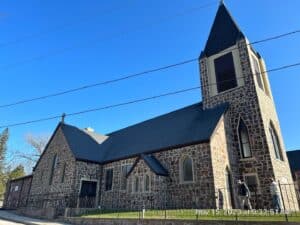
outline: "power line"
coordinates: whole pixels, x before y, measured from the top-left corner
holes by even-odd
[[[197,87],[193,87],[165,93],[158,95],[153,96],[134,100],[116,104],[95,108],[89,109],[71,113],[63,114],[66,116],[72,116],[89,113],[92,112],[104,110],[112,108],[115,108],[123,106],[137,103],[151,100],[163,97],[174,95],[191,91],[202,88],[200,87],[202,86],[195,86]],[[27,121],[18,123],[14,123],[0,126],[0,129],[9,127],[13,127],[23,125],[35,123],[45,121],[61,118],[61,115],[54,115],[56,116],[51,116],[43,118]],[[264,71],[260,73],[256,73],[252,74],[253,76],[258,75],[262,73],[269,73],[293,67],[300,66],[300,62],[297,63],[291,64],[290,64]],[[221,81],[223,82],[227,82],[231,80],[224,80],[226,81]],[[240,76],[239,79],[241,78]],[[213,85],[215,84],[210,84]]]
[[[278,35],[271,37],[263,39],[258,41],[252,42],[252,46],[253,45],[269,41],[278,39],[288,36],[295,34],[300,32],[300,30],[295,30],[290,32],[289,32]]]
[[[190,91],[195,90],[200,88],[200,86],[196,86],[198,87],[195,87],[179,90],[162,94],[144,98],[134,100],[117,104],[104,106],[102,107],[84,110],[82,111],[65,114],[65,116],[72,116],[98,111],[113,108],[128,105],[137,103],[151,100],[163,97],[174,95]],[[55,115],[57,116],[52,116],[38,119],[24,122],[9,124],[0,126],[0,130],[2,128],[19,126],[22,125],[30,124],[39,122],[61,118],[61,115]]]
[[[278,71],[294,67],[300,66],[300,62],[297,63],[286,65],[279,67],[271,69],[264,71],[263,71],[256,73],[252,73],[248,75],[257,76],[261,76],[259,75],[264,74]],[[202,87],[207,87],[216,85],[222,83],[233,81],[246,78],[247,77],[249,76],[240,76],[242,77],[237,77],[234,79],[228,79],[217,82],[206,84],[208,85],[202,85]]]
[[[106,39],[110,39],[134,32],[159,24],[163,23],[171,19],[186,15],[186,14],[202,9],[210,7],[216,4],[216,1],[212,2],[214,3],[210,3],[196,7],[191,8],[184,11],[168,17],[162,18],[159,19],[153,22],[131,30],[124,30],[126,31],[116,33],[105,38],[100,38],[98,37],[83,44],[76,44],[72,46],[62,48],[40,55],[20,61],[13,63],[1,66],[0,68],[5,70],[17,67],[17,66],[24,65],[31,62],[42,60],[49,57],[59,55],[72,50],[80,48],[86,48],[91,47],[100,42]]]
[[[68,89],[68,90],[55,93],[38,97],[29,99],[22,100],[12,103],[1,105],[0,104],[0,108],[10,107],[12,106],[26,103],[43,99],[49,98],[66,94],[94,87],[102,85],[106,85],[111,83],[115,83],[124,80],[140,76],[147,74],[152,73],[159,71],[168,69],[173,67],[190,63],[196,60],[197,58],[196,59],[192,59],[169,65],[144,71],[128,75],[118,78],[101,82],[87,85],[72,89]]]
[[[197,58],[193,58],[182,61],[176,63],[163,66],[151,69],[146,70],[141,72],[125,75],[118,78],[113,79],[86,85],[75,88],[49,94],[32,98],[20,100],[15,102],[0,105],[0,108],[5,108],[14,106],[31,102],[45,99],[63,95],[95,87],[99,86],[106,85],[137,77],[142,76],[156,72],[169,69],[175,67],[191,63],[198,60],[198,56]],[[277,39],[292,35],[293,35],[300,32],[300,30],[295,30],[290,32],[289,32],[274,36],[273,36],[260,40],[249,43],[246,45],[254,45],[260,43],[266,42]],[[235,49],[239,49],[236,46],[235,48],[228,50],[227,49],[228,53]],[[226,51],[223,51],[224,54]]]

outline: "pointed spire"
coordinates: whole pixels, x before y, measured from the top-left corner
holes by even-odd
[[[217,12],[206,44],[204,52],[206,56],[210,56],[215,54],[231,46],[235,45],[237,40],[245,37],[232,17],[230,13],[224,4],[224,1],[220,0],[220,4]]]

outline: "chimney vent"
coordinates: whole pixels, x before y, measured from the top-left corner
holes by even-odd
[[[88,128],[83,128],[87,131],[90,132],[94,132],[94,129],[90,127],[86,127]]]

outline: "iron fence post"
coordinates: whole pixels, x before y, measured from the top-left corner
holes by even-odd
[[[285,214],[285,219],[287,223],[288,221],[288,216],[286,212]]]

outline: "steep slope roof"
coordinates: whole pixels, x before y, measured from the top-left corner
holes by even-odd
[[[220,118],[227,109],[229,105],[223,104],[211,109],[203,110],[202,103],[198,103],[137,124],[111,133],[106,136],[97,134],[92,135],[76,127],[63,123],[59,125],[75,158],[81,160],[103,163],[141,155],[182,146],[209,141],[210,138]],[[152,165],[157,166],[154,159],[145,156],[147,161]]]
[[[287,151],[287,156],[289,161],[290,167],[292,172],[299,171],[300,169],[300,150],[295,150],[293,151]]]
[[[131,168],[128,172],[126,176],[128,177],[134,170],[134,169],[140,160],[143,159],[144,161],[148,166],[151,170],[151,171],[157,175],[164,176],[168,176],[169,174],[168,170],[165,168],[155,156],[151,154],[145,155],[146,154],[141,154],[136,160],[134,164],[133,164]]]
[[[212,109],[203,110],[202,103],[198,103],[193,105],[183,108],[161,116],[140,123],[120,130],[112,133],[108,134],[109,138],[100,145],[101,161],[106,162],[112,161],[125,158],[129,156],[136,156],[142,154],[150,153],[155,151],[177,147],[195,143],[204,142],[209,140],[220,118],[227,108],[227,104],[216,107]]]
[[[146,155],[142,154],[142,158],[152,171],[156,174],[162,176],[168,176],[168,172],[167,170],[159,161],[155,156],[150,154],[148,155]]]
[[[75,158],[81,160],[100,162],[99,157],[100,152],[99,149],[99,144],[96,139],[86,132],[74,126],[73,126],[63,123],[60,124],[62,131]]]
[[[229,12],[225,5],[222,2],[219,7],[208,38],[205,48],[204,52],[202,54],[206,55],[208,57],[236,44],[236,41],[240,38],[244,37],[244,35],[241,31]]]

